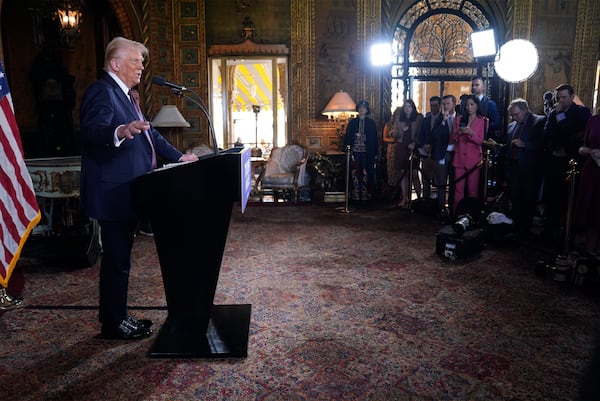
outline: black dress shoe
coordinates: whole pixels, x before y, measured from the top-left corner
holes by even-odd
[[[138,319],[132,316],[129,316],[125,319],[134,325],[143,327],[150,328],[153,324],[152,320],[148,319]]]
[[[129,318],[125,318],[116,328],[112,327],[108,327],[103,325],[101,332],[101,337],[105,339],[110,339],[133,340],[148,337],[152,334],[152,330],[150,328],[140,324],[135,324]]]

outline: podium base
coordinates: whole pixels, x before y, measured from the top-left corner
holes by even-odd
[[[212,314],[207,330],[205,322],[200,319],[173,319],[168,316],[148,354],[152,358],[234,358],[247,357],[247,351],[251,309],[251,304],[243,304],[239,305],[213,305]]]

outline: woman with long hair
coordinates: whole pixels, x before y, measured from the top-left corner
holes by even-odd
[[[480,106],[480,102],[477,96],[469,95],[465,97],[463,115],[455,119],[452,131],[451,142],[455,144],[455,154],[452,162],[455,172],[455,184],[454,211],[455,213],[460,202],[465,196],[465,192],[468,197],[477,199],[479,194],[479,185],[480,171],[478,166],[482,159],[482,145],[486,128],[489,123],[487,118],[483,116]]]
[[[400,186],[402,194],[402,199],[398,206],[403,207],[407,207],[411,196],[411,190],[408,186],[410,170],[410,164],[412,159],[413,174],[412,176],[413,186],[418,197],[421,197],[421,185],[418,173],[418,158],[416,152],[412,152],[418,147],[418,138],[421,131],[423,116],[417,111],[415,103],[411,98],[404,101],[397,122],[394,127],[395,151],[395,169],[399,172],[400,178]]]
[[[396,140],[395,135],[395,127],[399,122],[399,116],[401,111],[401,107],[397,107],[394,111],[391,117],[385,125],[383,129],[383,140],[386,145],[386,161],[387,183],[392,195],[392,201],[398,201],[396,200],[401,194],[399,186],[401,175],[395,164],[396,163],[395,144]]]

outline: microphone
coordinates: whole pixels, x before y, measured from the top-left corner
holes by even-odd
[[[152,82],[160,86],[166,86],[175,90],[180,91],[184,91],[188,90],[185,86],[176,84],[165,80],[165,78],[157,76],[156,76],[152,78]]]

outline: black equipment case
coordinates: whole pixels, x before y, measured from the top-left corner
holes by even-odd
[[[435,235],[436,239],[436,253],[445,259],[451,261],[464,261],[477,258],[484,247],[483,240],[483,230],[479,228],[468,230],[461,234],[457,233],[451,225],[443,226]]]

